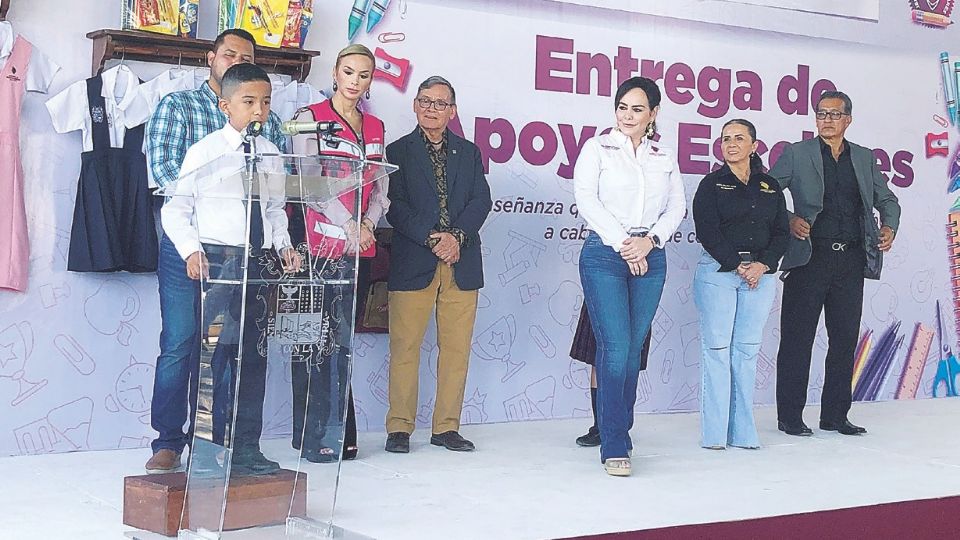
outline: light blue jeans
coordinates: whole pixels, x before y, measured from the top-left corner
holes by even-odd
[[[753,398],[756,375],[757,356],[760,350],[763,332],[777,289],[775,275],[765,274],[760,279],[757,288],[751,290],[736,272],[719,272],[720,264],[704,251],[698,264],[694,279],[694,297],[700,316],[701,354],[701,445],[705,447],[759,447],[760,443],[753,416]]]

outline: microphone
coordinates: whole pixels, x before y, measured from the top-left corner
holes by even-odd
[[[330,121],[287,121],[282,124],[281,129],[282,133],[286,135],[293,136],[301,134],[306,134],[325,133],[332,134],[343,130],[341,123]]]
[[[262,122],[254,121],[249,123],[245,131],[244,140],[248,141],[260,135],[262,131],[264,126]]]

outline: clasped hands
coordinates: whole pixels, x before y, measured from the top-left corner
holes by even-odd
[[[652,250],[655,246],[653,240],[649,235],[642,237],[630,237],[623,242],[620,250],[620,254],[627,264],[632,275],[637,276],[643,276],[648,270],[648,263],[645,258]]]
[[[358,249],[362,253],[370,248],[376,242],[374,231],[375,226],[368,218],[363,218],[358,228],[355,221],[349,221],[344,226],[344,230],[347,236],[347,239],[345,251],[347,255],[355,255]]]
[[[760,279],[770,268],[762,262],[746,262],[739,265],[736,270],[737,274],[747,283],[750,289],[756,289]]]
[[[460,260],[460,245],[455,236],[448,232],[434,232],[428,237],[437,240],[436,244],[432,247],[432,252],[447,265],[451,266]]]

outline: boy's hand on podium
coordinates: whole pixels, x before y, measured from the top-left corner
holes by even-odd
[[[283,268],[286,273],[295,273],[300,271],[302,264],[302,258],[295,248],[288,246],[281,251],[282,262]]]
[[[187,274],[190,279],[199,280],[202,276],[205,280],[209,278],[209,264],[203,252],[201,251],[196,251],[187,258],[186,263]]]

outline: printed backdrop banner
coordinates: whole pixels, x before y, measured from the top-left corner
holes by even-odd
[[[613,94],[620,80],[638,74],[657,79],[664,95],[658,120],[660,145],[676,150],[689,202],[701,177],[720,163],[719,134],[724,121],[742,116],[757,125],[762,159],[770,165],[787,143],[814,136],[813,102],[822,90],[843,89],[855,102],[849,140],[874,149],[877,161],[903,205],[903,221],[880,282],[866,282],[857,375],[864,399],[930,397],[935,377],[942,382],[936,395],[955,394],[952,365],[941,348],[954,346],[954,316],[947,225],[954,198],[946,196],[956,134],[944,105],[937,44],[897,49],[761,31],[764,17],[784,17],[784,11],[760,7],[747,28],[536,1],[394,2],[372,33],[361,32],[356,39],[376,50],[378,68],[367,107],[384,120],[391,142],[414,128],[413,101],[419,82],[435,73],[449,78],[457,89],[457,118],[451,126],[481,147],[495,206],[482,232],[486,285],[481,292],[463,413],[465,424],[589,416],[589,368],[567,356],[583,297],[577,259],[586,231],[572,198],[572,170],[584,141],[614,124]],[[40,106],[28,103],[29,125],[41,140],[25,145],[33,254],[30,289],[23,295],[0,294],[0,455],[146,446],[150,441],[149,410],[159,327],[155,276],[67,274],[64,268],[79,151],[77,141],[52,135]],[[638,412],[695,411],[699,406],[699,320],[692,298],[693,271],[701,252],[689,214],[667,244],[668,278],[654,325],[650,362],[638,385]],[[388,344],[386,335],[358,335],[353,380],[360,429],[382,431],[387,404]],[[351,1],[318,2],[310,47],[324,51],[310,78],[319,87],[329,87],[334,52],[344,46]],[[290,367],[271,357],[264,431],[278,435],[290,431]],[[778,301],[772,310],[758,360],[756,401],[763,406],[774,402],[776,356],[781,327]],[[430,327],[422,348],[420,424],[429,425],[436,379],[437,336]],[[890,46],[929,32],[953,32],[909,25],[909,8],[892,1],[883,16],[899,17]],[[815,344],[809,401],[818,402],[828,337],[822,327]],[[88,75],[77,69],[57,81],[61,86]],[[872,23],[850,19],[851,35]],[[944,323],[938,326],[937,301]]]

